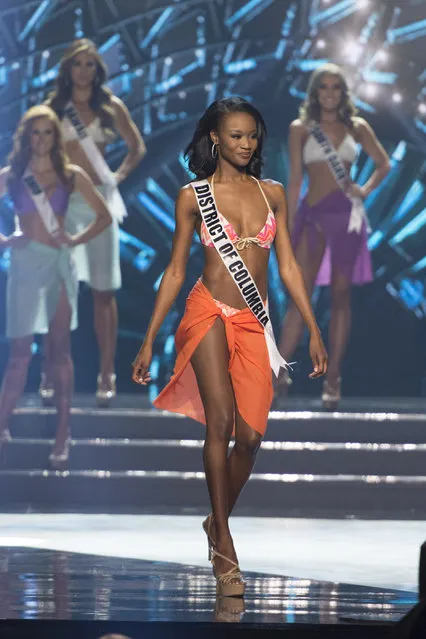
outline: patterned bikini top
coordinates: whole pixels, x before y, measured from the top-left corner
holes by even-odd
[[[217,212],[222,224],[235,247],[239,251],[249,247],[254,244],[269,251],[274,240],[276,233],[276,220],[260,183],[254,176],[250,176],[255,180],[258,185],[267,206],[268,211],[266,221],[263,227],[255,237],[239,237],[234,228],[222,214],[218,210]],[[202,220],[200,231],[200,235],[201,243],[207,247],[214,247],[212,239],[211,241],[207,228]],[[212,193],[214,196],[214,176],[213,174],[211,184]]]

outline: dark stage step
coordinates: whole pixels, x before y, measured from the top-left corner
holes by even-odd
[[[275,441],[268,440],[263,443],[257,458],[255,469],[256,473],[312,474],[331,475],[392,475],[396,473],[401,476],[421,475],[425,473],[426,457],[426,444],[376,444]],[[161,470],[203,472],[202,439],[115,439],[103,438],[73,440],[67,469],[74,471],[91,469],[96,470],[123,471],[139,470],[156,471]],[[36,439],[16,438],[9,444],[2,469],[7,470],[23,470],[46,469],[48,457],[54,442],[49,439]]]
[[[155,512],[185,513],[205,512],[208,502],[208,495],[202,473],[169,471],[51,471],[43,470],[23,471],[19,470],[9,471],[5,470],[0,473],[1,502],[5,508],[51,510],[67,509],[76,512],[88,512],[102,510],[106,512]],[[390,477],[351,475],[261,475],[254,472],[241,497],[235,514],[258,516],[327,516],[342,517],[351,515],[366,516],[376,516],[378,512],[382,518],[425,516],[424,496],[426,487],[426,477]]]
[[[33,398],[15,412],[11,428],[14,439],[4,452],[0,474],[0,503],[4,509],[16,508],[127,511],[191,511],[204,509],[208,502],[202,469],[203,426],[185,418],[136,406],[133,398],[124,406],[125,398],[121,398],[121,408],[98,410],[82,401],[72,411],[73,440],[69,462],[64,472],[49,471],[48,458],[53,442],[55,419],[53,410],[39,408]],[[260,451],[254,473],[240,501],[239,512],[245,514],[339,516],[372,516],[379,511],[383,517],[422,517],[426,512],[424,493],[426,485],[426,425],[424,413],[413,412],[409,402],[401,403],[399,413],[394,402],[391,412],[373,411],[371,404],[364,412],[361,399],[356,410],[332,413],[306,409],[271,413],[267,434]]]
[[[426,414],[370,412],[330,412],[308,411],[291,411],[271,412],[265,439],[273,441],[283,441],[379,443],[426,443]],[[73,438],[177,439],[182,438],[199,439],[204,437],[205,427],[201,424],[181,416],[158,411],[154,409],[117,409],[73,408],[72,413],[72,428]],[[18,408],[13,418],[11,429],[14,437],[25,438],[52,437],[55,431],[55,415],[53,409],[45,409],[34,407]]]

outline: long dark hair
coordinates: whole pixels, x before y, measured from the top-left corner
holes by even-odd
[[[318,91],[324,75],[333,75],[337,77],[339,81],[341,89],[341,101],[338,110],[338,118],[350,129],[354,128],[353,117],[357,111],[351,97],[349,88],[346,79],[342,70],[339,66],[333,63],[328,63],[314,70],[309,81],[306,98],[300,109],[299,117],[304,123],[308,124],[313,121],[319,122],[321,115],[321,107],[318,100]]]
[[[72,191],[72,174],[69,168],[69,160],[65,150],[60,123],[56,114],[51,108],[46,105],[39,105],[31,108],[23,115],[19,123],[13,139],[13,148],[8,158],[8,164],[11,170],[8,179],[8,191],[14,201],[20,186],[20,182],[29,163],[32,155],[31,146],[31,134],[34,121],[41,118],[45,117],[49,119],[53,126],[54,134],[54,141],[51,152],[51,160],[56,173],[59,179],[64,186]]]
[[[210,135],[210,131],[217,131],[221,120],[226,114],[243,112],[252,116],[256,123],[258,139],[257,147],[246,169],[247,173],[259,178],[261,174],[263,163],[262,151],[264,140],[266,136],[266,125],[259,111],[249,102],[243,98],[236,97],[218,99],[210,105],[198,122],[192,139],[185,151],[185,156],[188,160],[189,169],[195,174],[198,179],[205,179],[215,172],[217,164],[217,157],[212,157],[212,143]]]
[[[71,100],[73,87],[71,76],[71,70],[74,58],[84,52],[94,57],[96,64],[96,74],[93,81],[92,92],[89,105],[93,112],[99,116],[102,127],[108,137],[114,137],[115,133],[115,120],[114,111],[111,103],[112,91],[105,85],[108,75],[108,69],[97,49],[95,44],[90,40],[86,38],[82,38],[74,41],[62,56],[59,67],[55,89],[48,95],[47,104],[57,113],[59,118],[63,118],[65,106]]]

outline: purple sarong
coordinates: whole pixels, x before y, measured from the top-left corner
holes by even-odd
[[[360,285],[373,281],[371,259],[367,244],[367,225],[365,219],[360,233],[347,231],[353,202],[340,190],[335,190],[311,207],[308,203],[306,196],[302,201],[295,218],[294,228],[292,234],[292,242],[295,250],[305,228],[308,236],[308,244],[311,250],[324,238],[326,243],[326,249],[316,280],[316,285],[323,286],[330,284],[333,267],[337,269],[346,276],[353,284]]]

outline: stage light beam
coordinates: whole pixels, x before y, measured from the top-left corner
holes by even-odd
[[[152,26],[145,37],[142,41],[140,45],[142,49],[146,48],[152,41],[155,37],[159,33],[174,11],[174,7],[167,7]]]

